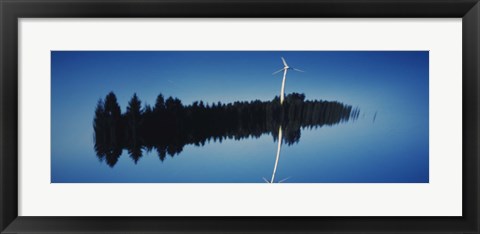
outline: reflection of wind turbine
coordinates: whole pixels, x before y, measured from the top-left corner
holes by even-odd
[[[278,142],[276,158],[273,171],[272,176],[270,183],[273,183],[274,181],[276,171],[278,164],[280,153],[282,141],[283,140],[282,133],[282,128],[280,125],[279,129],[278,138]]]
[[[269,181],[265,178],[263,178],[264,181],[268,183],[274,183],[275,175],[277,170],[280,154],[282,142],[283,140],[282,128],[280,125],[279,129],[278,138],[278,144],[277,149],[276,158],[273,171],[272,174],[271,180]],[[277,182],[277,183],[281,183],[289,179],[291,177],[287,177]]]
[[[283,104],[284,96],[284,90],[286,78],[287,70],[294,70],[300,72],[305,72],[301,70],[291,67],[290,68],[283,57],[281,57],[282,61],[285,67],[279,70],[274,72],[272,75],[276,74],[282,71],[284,71],[283,76],[281,91],[280,96],[280,103]]]

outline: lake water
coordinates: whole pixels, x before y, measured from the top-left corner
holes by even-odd
[[[360,117],[356,120],[331,126],[302,130],[300,141],[290,146],[282,144],[274,182],[295,183],[354,183],[358,182],[369,183],[428,183],[428,132],[421,132],[421,123],[408,126],[394,121],[386,114],[378,113],[374,122],[372,117]],[[115,166],[110,167],[95,156],[92,139],[80,139],[93,146],[82,151],[74,150],[60,154],[54,151],[52,165],[52,182],[169,182],[192,183],[199,182],[218,183],[264,183],[264,178],[270,181],[274,167],[278,144],[271,135],[265,134],[260,137],[240,140],[229,139],[221,142],[208,142],[203,146],[186,145],[181,153],[173,157],[167,156],[162,162],[155,150],[148,152],[144,151],[142,156],[136,164],[125,149]],[[407,118],[394,118],[401,122],[401,120],[412,122]]]

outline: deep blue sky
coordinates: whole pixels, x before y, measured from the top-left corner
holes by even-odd
[[[93,132],[92,123],[94,111],[97,101],[111,91],[115,92],[123,113],[130,97],[136,92],[142,102],[153,105],[158,94],[177,97],[185,104],[190,104],[197,99],[206,102],[231,102],[239,100],[270,100],[280,92],[282,74],[272,75],[273,72],[283,67],[280,56],[285,57],[289,65],[307,71],[303,73],[288,71],[285,93],[297,92],[306,94],[307,99],[316,99],[333,100],[359,107],[364,115],[371,116],[377,111],[379,117],[390,115],[388,124],[407,124],[417,130],[428,143],[428,119],[429,55],[428,51],[262,51],[227,51],[221,52],[195,51],[51,51],[52,165],[64,154],[93,148]]]

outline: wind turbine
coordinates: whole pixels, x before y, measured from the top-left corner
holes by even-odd
[[[283,71],[283,77],[281,89],[280,94],[280,102],[282,106],[284,99],[284,91],[287,72],[288,70],[292,70],[300,72],[304,72],[305,71],[296,68],[290,67],[287,63],[283,57],[281,57],[284,66],[283,68],[279,70],[274,72],[272,75],[274,75],[282,71]],[[282,130],[282,126],[280,124],[279,128],[278,137],[278,143],[276,157],[274,166],[271,178],[269,182],[267,179],[263,178],[265,182],[270,183],[274,183],[275,179],[275,176],[277,169],[280,156],[281,149],[283,138]],[[291,177],[289,177],[282,180],[278,181],[278,183],[284,182],[285,181]]]
[[[289,67],[287,63],[283,57],[281,57],[282,61],[285,67],[277,71],[276,71],[271,75],[274,75],[282,71],[284,71],[283,76],[282,85],[280,95],[280,103],[283,104],[284,98],[284,91],[286,78],[287,72],[288,70],[292,70],[300,72],[305,72],[301,70],[296,68],[290,67]]]

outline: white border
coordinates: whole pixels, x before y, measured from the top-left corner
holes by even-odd
[[[302,215],[325,216],[461,216],[461,208],[462,96],[461,70],[462,64],[461,19],[20,19],[19,27],[19,216],[157,216],[254,215],[291,216]],[[50,109],[50,105],[50,50],[430,50],[430,183],[426,184],[212,184],[50,184]],[[282,37],[277,35],[286,28],[294,29],[295,33],[287,33]],[[142,196],[134,202],[129,202],[133,196]],[[99,199],[98,194],[102,194],[109,199]],[[442,110],[448,106],[448,113]],[[160,193],[162,202],[158,202]]]

